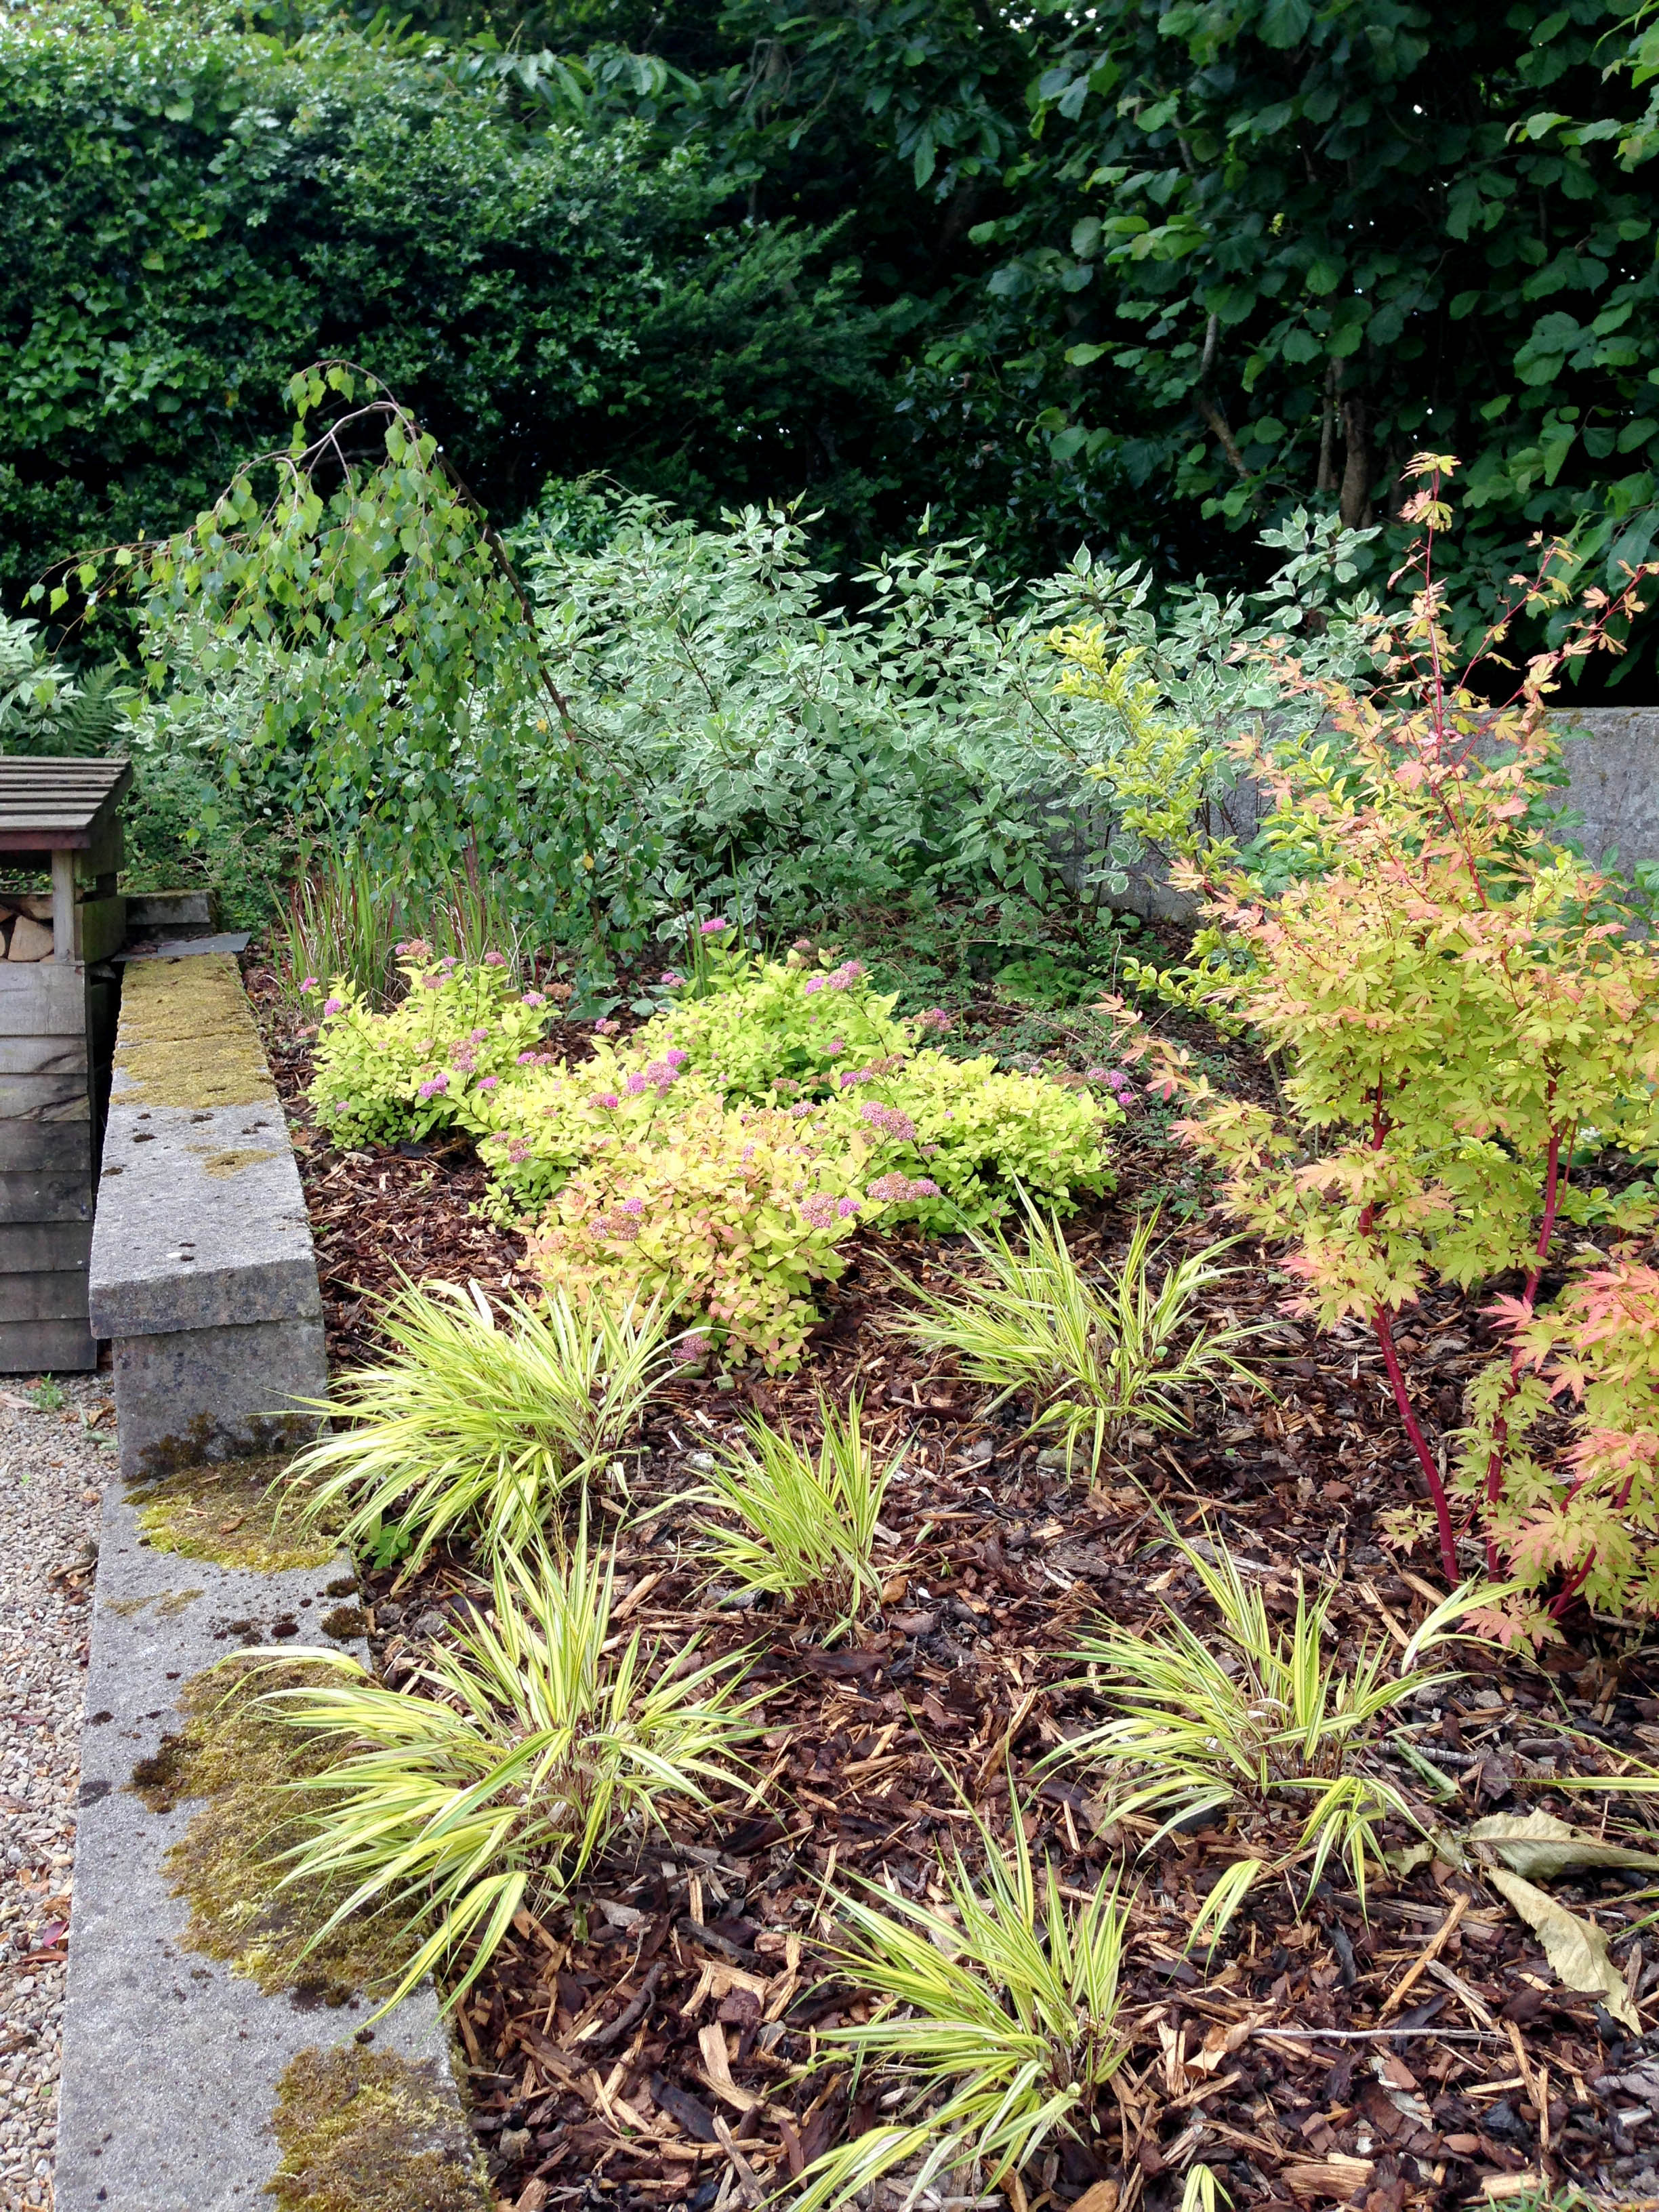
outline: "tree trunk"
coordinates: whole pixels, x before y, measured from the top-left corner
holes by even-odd
[[[1340,495],[1340,519],[1345,527],[1356,530],[1368,526],[1371,518],[1370,494],[1371,460],[1366,435],[1364,402],[1355,395],[1343,398],[1341,404],[1346,455]]]
[[[1322,404],[1316,494],[1323,497],[1334,496],[1338,488],[1334,461],[1337,397],[1340,378],[1340,364],[1333,362],[1328,367]]]

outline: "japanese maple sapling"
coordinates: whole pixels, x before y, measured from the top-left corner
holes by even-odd
[[[1514,1269],[1522,1277],[1517,1311],[1529,1316],[1565,1225],[1646,1230],[1659,1214],[1659,1195],[1645,1182],[1615,1195],[1571,1179],[1578,1139],[1642,1157],[1659,1146],[1659,956],[1615,884],[1543,833],[1556,751],[1546,706],[1565,661],[1618,644],[1634,612],[1636,575],[1617,601],[1591,593],[1563,646],[1529,662],[1510,701],[1495,707],[1475,690],[1476,665],[1452,670],[1432,568],[1433,537],[1449,520],[1442,489],[1455,463],[1423,454],[1412,471],[1425,485],[1405,512],[1425,526],[1409,613],[1389,636],[1385,680],[1368,694],[1309,677],[1286,655],[1276,665],[1286,693],[1315,691],[1334,737],[1253,759],[1275,803],[1272,822],[1307,871],[1270,901],[1246,878],[1183,872],[1214,924],[1201,1001],[1222,1019],[1248,1024],[1284,1074],[1275,1109],[1217,1093],[1184,1052],[1160,1048],[1165,1091],[1181,1091],[1191,1109],[1181,1131],[1220,1167],[1227,1211],[1259,1234],[1289,1246],[1299,1310],[1328,1327],[1357,1314],[1375,1329],[1398,1409],[1432,1501],[1443,1567],[1455,1583],[1459,1510],[1415,1413],[1394,1340],[1395,1317],[1434,1279],[1468,1286]],[[1461,1512],[1486,1531],[1491,1564],[1519,1526],[1504,1495],[1505,1402],[1525,1378],[1517,1356],[1486,1413],[1487,1457]],[[1553,547],[1512,611],[1551,611],[1565,602]],[[1486,639],[1486,671],[1501,672],[1501,627]]]

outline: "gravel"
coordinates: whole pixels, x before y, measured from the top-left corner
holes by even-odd
[[[64,1936],[68,1920],[94,1552],[102,1483],[114,1472],[114,1423],[106,1377],[66,1377],[39,1395],[26,1381],[0,1378],[0,2205],[7,2212],[42,2212],[51,2206],[65,1968]],[[12,1402],[36,1394],[63,1403],[53,1410]]]

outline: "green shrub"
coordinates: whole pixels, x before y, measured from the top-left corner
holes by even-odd
[[[782,962],[757,960],[732,953],[714,962],[701,990],[694,986],[638,1033],[634,1042],[653,1049],[681,1048],[698,1074],[724,1092],[729,1103],[831,1095],[845,1072],[910,1053],[915,1025],[894,1018],[895,995],[877,995],[862,963],[851,959],[833,967],[826,957],[810,965],[804,948],[797,945]]]
[[[486,1102],[473,1093],[467,1107],[493,1175],[521,1209],[544,1203],[607,1133],[643,1139],[692,1097],[786,1106],[811,1121],[819,1152],[844,1154],[863,1186],[853,1194],[885,1206],[887,1219],[915,1218],[933,1228],[992,1218],[1007,1210],[1018,1186],[1065,1207],[1073,1191],[1111,1188],[1103,1139],[1121,1109],[1049,1079],[1000,1073],[989,1057],[963,1062],[914,1044],[928,1018],[904,1022],[892,1016],[893,999],[874,994],[859,963],[809,968],[799,949],[783,963],[734,960],[722,967],[707,995],[678,1000],[651,1019],[621,1049],[602,1042],[587,1063],[527,1069]]]
[[[545,1023],[544,994],[517,989],[504,955],[487,953],[476,966],[447,957],[434,963],[427,943],[416,938],[398,949],[408,994],[388,1013],[375,1013],[348,980],[333,981],[323,1007],[310,1096],[321,1118],[341,1139],[422,1138],[435,1128],[459,1125],[490,1110],[495,1093],[532,1062]],[[322,979],[301,978],[301,991],[320,992]]]
[[[1114,1187],[1103,1146],[1107,1127],[1123,1118],[1121,1106],[1044,1077],[1001,1073],[989,1056],[963,1061],[926,1048],[891,1068],[853,1072],[840,1096],[813,1115],[814,1128],[825,1148],[869,1146],[865,1195],[890,1207],[889,1219],[914,1218],[930,1229],[984,1223],[1009,1211],[1020,1188],[1068,1211],[1075,1190],[1098,1194]],[[901,1192],[905,1182],[936,1186],[932,1191]]]
[[[671,1124],[693,1099],[720,1103],[718,1094],[685,1064],[685,1055],[672,1047],[659,1056],[633,1042],[620,1048],[601,1039],[590,1059],[572,1068],[562,1059],[550,1066],[540,1054],[488,1098],[475,1091],[466,1102],[470,1120],[479,1135],[479,1150],[502,1197],[501,1213],[538,1212],[577,1167],[594,1156],[603,1139],[619,1136],[635,1142],[652,1141],[659,1124]]]
[[[772,1370],[796,1364],[815,1316],[813,1283],[837,1279],[846,1265],[836,1247],[878,1207],[856,1195],[862,1152],[827,1152],[803,1121],[775,1108],[733,1111],[705,1097],[638,1133],[625,1129],[597,1137],[590,1160],[565,1183],[531,1249],[532,1263],[547,1281],[581,1294],[604,1293],[613,1302],[659,1295],[702,1323],[729,1358],[753,1352]]]

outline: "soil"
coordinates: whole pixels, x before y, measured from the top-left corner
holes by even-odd
[[[1187,1948],[1192,1915],[1238,1846],[1231,1832],[1177,1832],[1147,1848],[1152,1826],[1106,1821],[1084,1766],[1038,1767],[1095,1711],[1066,1654],[1101,1617],[1144,1630],[1205,1617],[1202,1591],[1167,1532],[1226,1544],[1280,1618],[1293,1610],[1298,1581],[1330,1592],[1344,1663],[1380,1641],[1401,1647],[1445,1589],[1436,1554],[1390,1550],[1380,1516],[1418,1500],[1419,1483],[1373,1341],[1358,1328],[1322,1335],[1282,1312],[1288,1284],[1268,1255],[1237,1244],[1212,1310],[1262,1329],[1249,1356],[1260,1384],[1194,1397],[1189,1433],[1136,1439],[1126,1463],[1091,1492],[1027,1437],[1020,1413],[914,1355],[894,1333],[911,1278],[941,1283],[963,1260],[954,1241],[898,1237],[868,1244],[823,1302],[824,1321],[798,1376],[679,1376],[661,1393],[626,1481],[634,1506],[667,1506],[645,1522],[616,1502],[618,1601],[650,1644],[750,1655],[752,1686],[767,1695],[751,1790],[685,1816],[636,1857],[604,1868],[575,1903],[525,1916],[457,2014],[477,2133],[502,2205],[755,2206],[874,2111],[821,2033],[863,2013],[830,1952],[826,1892],[865,1878],[917,1898],[975,1832],[969,1808],[1006,1834],[1012,1780],[1034,1852],[1067,1897],[1121,1879],[1132,1906],[1120,2026],[1129,2048],[1093,2148],[1048,2155],[1011,2191],[1012,2212],[1175,2208],[1193,2160],[1206,2162],[1237,2205],[1447,2206],[1571,2181],[1624,2207],[1659,2201],[1659,1955],[1644,1875],[1618,1871],[1552,1879],[1551,1894],[1600,1926],[1642,2014],[1639,2037],[1557,1978],[1533,1933],[1487,1882],[1437,1859],[1354,1890],[1344,1869],[1256,1885],[1212,1956]],[[1420,1766],[1383,1745],[1382,1769],[1429,1823],[1457,1832],[1484,1814],[1540,1811],[1640,1844],[1653,1824],[1638,1796],[1571,1796],[1563,1778],[1614,1774],[1659,1748],[1659,1638],[1580,1614],[1537,1659],[1466,1644],[1458,1680],[1401,1712]],[[702,1585],[692,1519],[671,1502],[753,1415],[814,1435],[818,1393],[838,1401],[857,1388],[879,1444],[905,1455],[884,1510],[892,1570],[881,1607],[854,1640],[826,1649],[794,1623]],[[521,1239],[477,1218],[484,1176],[465,1145],[335,1152],[308,1123],[305,1042],[267,1023],[274,1066],[301,1144],[334,1359],[349,1364],[372,1354],[376,1299],[405,1275],[528,1289]],[[1220,1234],[1188,1163],[1150,1112],[1120,1133],[1118,1191],[1073,1224],[1073,1249],[1110,1259],[1144,1203],[1164,1199],[1171,1239],[1198,1247]],[[1409,1311],[1397,1341],[1431,1444],[1458,1421],[1464,1383],[1491,1351],[1478,1306],[1446,1292]],[[467,1558],[445,1555],[395,1592],[390,1572],[363,1581],[376,1661],[395,1683],[479,1584]]]

